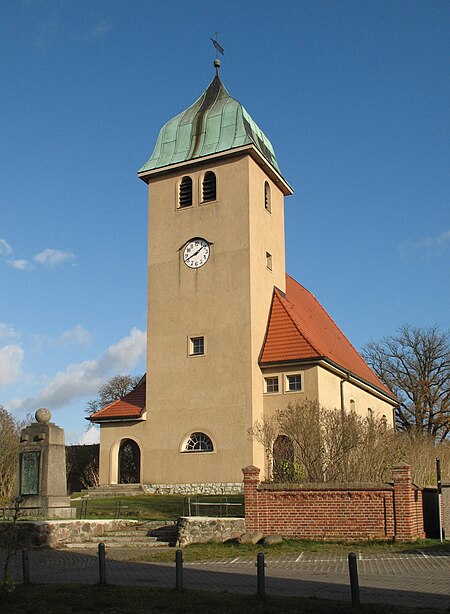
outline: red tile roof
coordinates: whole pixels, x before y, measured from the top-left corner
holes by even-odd
[[[144,376],[135,388],[120,399],[115,401],[109,405],[91,415],[88,419],[94,421],[110,420],[114,419],[118,420],[123,419],[139,419],[141,416],[146,404],[146,377]]]
[[[394,395],[384,385],[370,368],[313,295],[290,276],[286,275],[286,296],[275,287],[266,335],[260,358],[260,365],[266,365],[272,363],[324,358],[334,363],[348,372],[369,383],[395,399]]]

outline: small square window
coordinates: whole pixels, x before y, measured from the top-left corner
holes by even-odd
[[[289,392],[298,392],[302,390],[301,374],[294,374],[292,375],[287,375],[286,378],[286,391]]]
[[[272,270],[272,255],[268,252],[266,250],[266,266],[271,272]]]
[[[189,355],[192,356],[203,355],[205,352],[205,346],[204,337],[202,336],[200,337],[193,337],[189,338]]]
[[[277,376],[273,377],[268,377],[264,378],[264,392],[267,393],[278,393],[279,391],[279,380]]]

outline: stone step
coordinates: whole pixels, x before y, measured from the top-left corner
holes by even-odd
[[[87,549],[96,550],[99,543],[104,543],[107,549],[112,548],[134,549],[153,548],[169,548],[171,547],[169,543],[160,541],[146,542],[142,541],[130,542],[108,542],[105,540],[100,539],[97,541],[93,541],[78,543],[68,543],[64,545],[64,548],[71,549]]]
[[[149,544],[158,541],[156,537],[149,536],[143,535],[121,535],[113,534],[109,535],[107,534],[96,540],[99,544],[100,542],[107,543],[121,543],[125,544],[130,543],[136,543]]]

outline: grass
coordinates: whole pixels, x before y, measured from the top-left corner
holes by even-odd
[[[255,595],[238,595],[224,592],[186,591],[178,592],[168,589],[151,589],[140,587],[109,587],[74,585],[35,585],[28,587],[18,587],[14,593],[0,601],[0,612],[13,612],[17,614],[86,614],[96,613],[109,614],[161,612],[168,614],[183,612],[184,613],[212,612],[222,614],[285,613],[328,614],[332,612],[338,614],[352,612],[357,613],[410,614],[436,614],[442,610],[423,608],[419,609],[387,605],[363,605],[352,608],[350,603],[313,598],[271,597],[261,600]]]
[[[184,515],[185,497],[180,495],[145,495],[139,496],[120,497],[121,507],[120,517],[141,520],[175,520]],[[88,499],[87,519],[114,518],[116,506],[118,499],[112,497],[100,499]],[[200,506],[200,515],[206,515],[218,516],[219,505],[213,506]],[[202,502],[220,503],[225,497],[212,496],[203,496],[198,499]],[[232,506],[229,510],[229,516],[243,516],[243,507]],[[243,495],[226,496],[228,503],[243,503]],[[77,518],[81,505],[81,500],[72,500],[71,506],[77,508]],[[194,503],[195,497],[191,497],[191,502]],[[78,497],[75,493],[71,498]]]

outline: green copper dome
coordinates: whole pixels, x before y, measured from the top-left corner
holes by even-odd
[[[230,96],[217,74],[201,97],[189,108],[169,121],[160,131],[155,148],[151,157],[145,165],[140,169],[139,173],[195,159],[247,145],[252,143],[274,168],[279,171],[278,166],[271,143],[245,110],[241,104]]]

